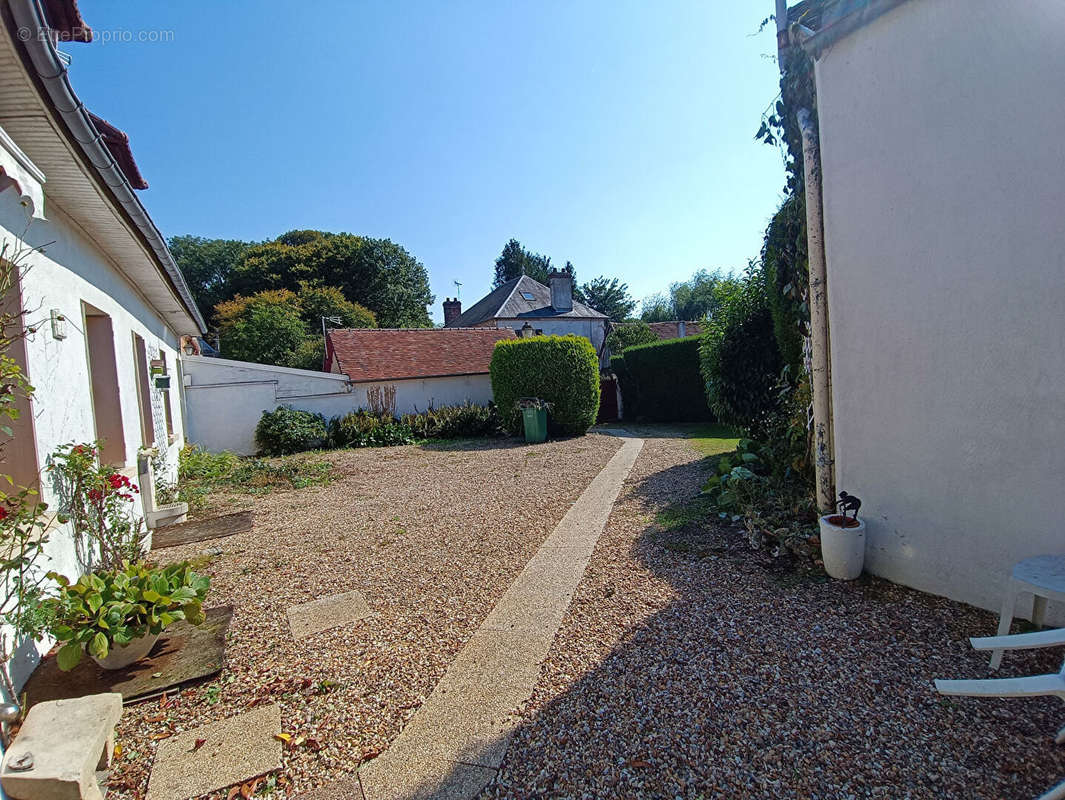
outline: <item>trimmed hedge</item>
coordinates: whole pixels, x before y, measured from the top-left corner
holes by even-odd
[[[619,381],[623,402],[624,419],[660,422],[688,422],[713,420],[713,415],[707,402],[705,383],[700,372],[699,337],[693,336],[662,341],[626,348],[621,355],[612,357],[611,366]]]
[[[282,455],[326,447],[328,436],[326,419],[320,414],[294,409],[288,406],[280,406],[272,412],[264,412],[255,430],[255,441],[261,453],[271,456]]]
[[[600,376],[598,356],[590,341],[583,337],[569,335],[565,336],[540,336],[499,341],[495,346],[490,369],[495,403],[506,427],[515,434],[520,433],[522,426],[518,400],[527,397],[536,397],[551,404],[548,416],[549,431],[563,435],[583,435],[596,421],[600,398]]]

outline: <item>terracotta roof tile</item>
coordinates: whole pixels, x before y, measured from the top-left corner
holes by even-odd
[[[91,118],[108,150],[129,182],[132,188],[140,190],[147,189],[148,184],[141,174],[134,159],[130,145],[128,135],[105,120],[89,112]]]
[[[517,337],[513,330],[492,328],[462,329],[340,329],[328,331],[325,371],[338,371],[356,382],[377,381],[488,373],[493,350],[498,341]]]
[[[668,321],[664,322],[660,322],[648,323],[651,330],[661,339],[670,339],[679,337],[679,321]],[[696,321],[685,321],[685,336],[696,336],[702,334],[702,327],[700,323]]]

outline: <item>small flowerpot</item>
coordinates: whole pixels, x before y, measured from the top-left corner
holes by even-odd
[[[820,518],[819,522],[822,553],[825,570],[831,577],[843,580],[854,580],[861,575],[864,563],[866,532],[866,522],[860,519],[856,521],[851,518],[846,518],[846,528],[843,523],[845,518],[838,515],[828,515]]]
[[[154,634],[148,633],[141,637],[134,639],[124,646],[114,646],[106,657],[102,658],[92,657],[95,662],[102,668],[108,670],[114,670],[126,667],[145,657],[151,650],[159,638],[159,633]]]

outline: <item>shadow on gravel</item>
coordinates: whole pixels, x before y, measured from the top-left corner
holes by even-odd
[[[1065,776],[1065,749],[1055,749],[1052,738],[1064,717],[1060,703],[1047,699],[1000,701],[939,697],[932,688],[933,677],[987,677],[987,663],[968,648],[967,636],[994,631],[992,614],[866,576],[850,584],[798,573],[792,566],[749,549],[741,533],[676,506],[677,495],[695,499],[705,470],[698,462],[654,473],[634,488],[637,502],[651,522],[634,540],[607,528],[541,676],[541,685],[570,684],[560,695],[537,694],[532,704],[543,706],[515,732],[499,774],[480,798],[903,798],[1004,800],[1034,797]],[[1058,670],[1060,654],[1032,651],[1007,656],[1002,676]],[[618,620],[633,620],[610,651],[596,655],[596,641],[612,637]],[[616,566],[631,557],[632,568]]]

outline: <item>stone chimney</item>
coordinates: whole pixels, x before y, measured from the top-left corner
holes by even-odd
[[[452,299],[446,297],[443,303],[444,325],[446,326],[461,315],[461,302],[458,298]]]
[[[572,293],[572,279],[569,273],[559,270],[553,270],[548,274],[551,293],[551,304],[556,312],[567,312],[573,310]]]

